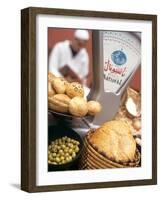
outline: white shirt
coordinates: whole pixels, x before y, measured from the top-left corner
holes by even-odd
[[[72,51],[70,47],[70,41],[66,40],[67,41],[60,42],[55,45],[51,51],[49,58],[49,71],[53,73],[54,75],[58,76],[62,76],[59,70],[66,65],[68,65],[77,75],[80,79],[84,78],[88,75],[89,67],[89,61],[88,54],[85,48],[83,48],[74,56],[72,55]]]

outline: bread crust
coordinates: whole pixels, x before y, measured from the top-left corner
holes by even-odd
[[[48,97],[50,97],[56,94],[55,90],[54,90],[50,81],[48,81]]]
[[[84,91],[83,87],[80,83],[76,82],[72,82],[73,83],[69,83],[67,86],[66,90],[66,94],[71,98],[78,96],[79,97],[84,97]]]
[[[136,149],[136,143],[132,135],[129,127],[125,122],[121,121],[118,121],[114,120],[116,121],[111,121],[104,124],[99,128],[92,134],[90,136],[89,140],[92,145],[96,148],[97,148],[99,152],[105,155],[110,159],[117,162],[127,162],[134,161],[135,157]]]
[[[69,112],[73,115],[79,117],[84,117],[87,113],[88,111],[87,104],[86,100],[81,97],[75,97],[70,101],[69,106]]]
[[[57,94],[64,94],[66,90],[66,86],[65,82],[62,78],[58,77],[57,77],[53,79],[51,83],[52,83],[52,85],[55,90]]]
[[[89,100],[87,104],[88,108],[88,114],[91,115],[95,115],[101,111],[102,107],[99,102],[91,100],[90,102]]]
[[[54,78],[56,78],[56,76],[50,72],[48,72],[48,81],[53,81]]]
[[[55,111],[61,112],[64,113],[68,113],[69,109],[69,104],[71,100],[67,95],[63,94],[57,94],[53,96],[48,98],[49,108],[54,110]]]

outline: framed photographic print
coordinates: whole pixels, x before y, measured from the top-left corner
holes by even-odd
[[[72,10],[45,8],[35,8],[31,7],[21,10],[21,101],[21,185],[21,189],[30,192],[36,192],[79,189],[144,185],[152,185],[157,184],[157,16],[153,15]]]

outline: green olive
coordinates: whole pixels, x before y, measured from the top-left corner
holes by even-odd
[[[72,159],[72,157],[71,156],[68,157],[69,159],[70,162]]]
[[[74,151],[72,154],[72,158],[75,158],[76,157],[76,153]]]
[[[64,156],[61,156],[60,159],[61,161],[65,160]]]
[[[67,139],[68,144],[71,140],[70,138],[67,138]]]
[[[55,160],[58,164],[60,162],[60,158],[58,157],[57,156]]]
[[[67,145],[66,150],[69,151],[69,147]]]
[[[70,139],[70,143],[73,143],[74,141],[74,139]]]
[[[58,146],[57,149],[60,150],[61,148],[62,147]]]
[[[63,143],[61,147],[63,149],[65,149],[66,147]]]
[[[55,148],[53,148],[52,151],[52,153],[57,153],[57,149]]]
[[[57,153],[57,157],[60,157],[61,156],[60,153]]]
[[[73,149],[69,149],[68,153],[69,151],[69,154],[71,154],[73,153]]]
[[[61,148],[59,151],[59,154],[63,153],[63,150]]]
[[[73,148],[74,145],[71,143],[70,144],[70,148]]]
[[[52,153],[52,156],[55,157],[58,155],[56,153]]]
[[[58,145],[55,145],[51,148],[53,149],[57,149],[58,147]]]
[[[49,156],[49,160],[52,161],[53,161],[53,158],[51,154]]]
[[[66,154],[68,151],[68,149],[65,148],[64,151]]]
[[[68,157],[69,155],[68,151],[66,154],[65,152],[65,156]]]
[[[67,144],[67,147],[70,147],[71,143],[69,141]]]
[[[79,147],[77,146],[76,145],[75,152],[77,153],[79,151]]]

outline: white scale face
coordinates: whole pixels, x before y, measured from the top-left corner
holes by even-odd
[[[103,64],[104,70],[103,68],[104,74],[104,88],[105,92],[119,93],[120,90],[123,84],[127,81],[129,77],[136,69],[140,64],[141,56],[141,47],[140,40],[134,34],[129,32],[107,31],[103,31]],[[139,35],[141,34],[137,33],[139,37]]]

